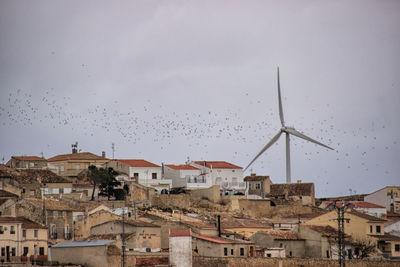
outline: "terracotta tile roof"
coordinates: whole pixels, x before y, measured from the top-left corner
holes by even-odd
[[[263,232],[277,240],[302,240],[302,239],[298,237],[297,233],[296,233],[292,231],[287,231],[279,230],[269,229]]]
[[[391,212],[387,212],[387,217],[400,217],[400,214],[399,213]]]
[[[197,168],[187,164],[175,165],[169,164],[164,165],[175,170],[200,170]]]
[[[49,170],[35,169],[17,169],[9,168],[5,170],[0,170],[0,177],[5,177],[10,178],[16,180],[20,184],[44,183],[70,183],[70,181],[54,173]]]
[[[160,166],[150,162],[143,159],[117,159],[118,162],[123,163],[129,166],[134,167],[160,167]]]
[[[217,225],[210,223],[206,222],[202,222],[186,221],[182,221],[181,223],[186,225],[198,228],[214,228],[215,230],[216,226]]]
[[[249,175],[251,176],[246,176],[244,179],[244,181],[262,181],[270,179],[270,177],[268,176],[263,176]]]
[[[345,202],[347,203],[349,207],[356,208],[381,208],[385,209],[385,207],[372,203],[364,201],[348,201],[350,202]],[[331,205],[334,203],[331,201],[323,201],[322,204],[327,205]],[[340,202],[335,202],[336,206],[338,207],[342,205],[342,203]]]
[[[314,195],[314,183],[293,183],[289,184],[272,184],[271,183],[269,196],[281,196],[286,194],[287,192],[288,196],[309,196]]]
[[[24,217],[0,217],[0,223],[22,223],[22,228],[25,229],[46,229],[46,227],[40,224],[34,222]]]
[[[242,167],[236,165],[223,161],[194,161],[195,164],[203,166],[205,165],[207,168],[220,169],[242,169]]]
[[[252,219],[227,218],[223,218],[221,224],[221,225],[223,229],[237,228],[255,228],[272,229],[272,227],[269,223],[256,220]]]
[[[363,213],[353,210],[349,211],[346,211],[346,213],[351,214],[358,217],[366,219],[370,221],[374,221],[385,222],[388,220],[383,219],[373,216]]]
[[[108,158],[104,158],[102,157],[89,152],[80,152],[82,153],[65,154],[59,155],[52,157],[47,160],[49,162],[61,161],[74,160],[103,160],[107,161],[109,160]]]
[[[53,200],[45,199],[44,204],[47,210],[68,211],[75,211],[84,212],[87,207],[88,211],[90,211],[100,206],[101,204],[102,203],[92,202],[82,202],[84,203],[69,202],[58,200]],[[37,206],[42,207],[43,207],[43,202],[44,201],[40,199],[36,199],[30,198],[32,199],[27,199],[25,200],[31,202]]]
[[[308,213],[310,214],[305,214],[291,215],[283,217],[284,218],[291,218],[289,219],[296,218],[305,219],[309,218],[310,219],[317,217],[324,214],[325,213]]]
[[[308,225],[304,225],[307,227],[319,233],[324,236],[329,237],[337,237],[338,235],[338,231],[334,228],[330,226],[324,226]]]
[[[150,227],[159,228],[160,226],[147,222],[137,220],[133,220],[134,219],[130,220],[126,220],[124,221],[125,225],[129,225],[137,227]],[[115,223],[121,224],[124,222],[121,220],[111,220],[113,221],[108,221],[97,225],[95,226],[94,227],[106,224]]]
[[[41,157],[35,156],[12,156],[13,159],[21,160],[26,161],[46,161],[46,159]]]
[[[0,170],[6,170],[9,168],[7,166],[1,165],[0,166]]]
[[[211,237],[194,234],[192,234],[192,237],[195,238],[214,243],[223,244],[245,244],[247,245],[252,244],[254,243],[242,240],[236,240],[220,237]]]
[[[170,229],[169,232],[169,236],[172,237],[176,237],[191,236],[191,230],[189,229]]]

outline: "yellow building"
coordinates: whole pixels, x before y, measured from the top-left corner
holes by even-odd
[[[400,238],[386,233],[384,233],[384,224],[386,220],[352,210],[348,210],[344,213],[345,221],[344,230],[346,234],[351,236],[354,242],[372,243],[376,245],[376,249],[377,254],[389,258],[400,257]],[[314,218],[306,222],[307,225],[318,225],[322,226],[329,225],[338,230],[337,211],[332,211]]]
[[[101,167],[105,163],[110,160],[104,156],[106,155],[99,156],[89,152],[77,153],[75,150],[73,154],[68,154],[58,155],[48,159],[48,168],[57,174],[62,176],[76,178],[79,173],[83,170],[87,170],[90,165],[95,165],[93,166]]]
[[[47,257],[48,253],[47,248],[47,243],[48,239],[47,230],[45,226],[38,224],[22,217],[0,217],[0,247],[1,249],[0,260],[6,262],[33,261],[31,260],[42,261],[47,261]]]

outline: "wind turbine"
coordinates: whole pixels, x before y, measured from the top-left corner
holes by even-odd
[[[281,97],[280,85],[279,70],[278,66],[277,73],[278,93],[279,109],[279,113],[281,125],[282,126],[278,133],[271,139],[247,166],[244,171],[261,155],[278,140],[282,133],[286,133],[286,183],[291,183],[290,155],[290,135],[293,135],[303,139],[324,147],[332,150],[334,149],[317,141],[299,132],[292,127],[285,126]]]

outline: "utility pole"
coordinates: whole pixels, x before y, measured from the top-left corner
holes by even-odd
[[[125,207],[122,207],[122,267],[125,267],[125,220],[124,222],[125,218]]]
[[[347,207],[343,201],[338,203],[339,204],[334,203],[334,207],[337,213],[337,219],[333,219],[333,220],[337,220],[338,224],[338,255],[339,267],[345,267],[345,255],[346,257],[345,249],[345,245],[344,222],[346,219],[347,223],[350,219],[344,218],[345,211]]]

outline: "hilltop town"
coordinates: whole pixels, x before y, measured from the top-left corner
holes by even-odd
[[[144,159],[108,159],[104,153],[98,155],[88,152],[78,152],[77,148],[73,148],[72,153],[52,156],[46,159],[39,156],[12,156],[5,165],[0,165],[0,259],[2,263],[27,264],[72,264],[84,266],[301,266],[336,266],[339,259],[349,261],[350,266],[398,266],[400,257],[400,186],[383,186],[367,194],[320,198],[316,199],[314,183],[307,181],[298,181],[282,184],[274,183],[267,174],[251,174],[245,177],[242,167],[223,161],[190,161],[179,164],[153,163]],[[339,210],[343,210],[342,229],[340,227]]]

